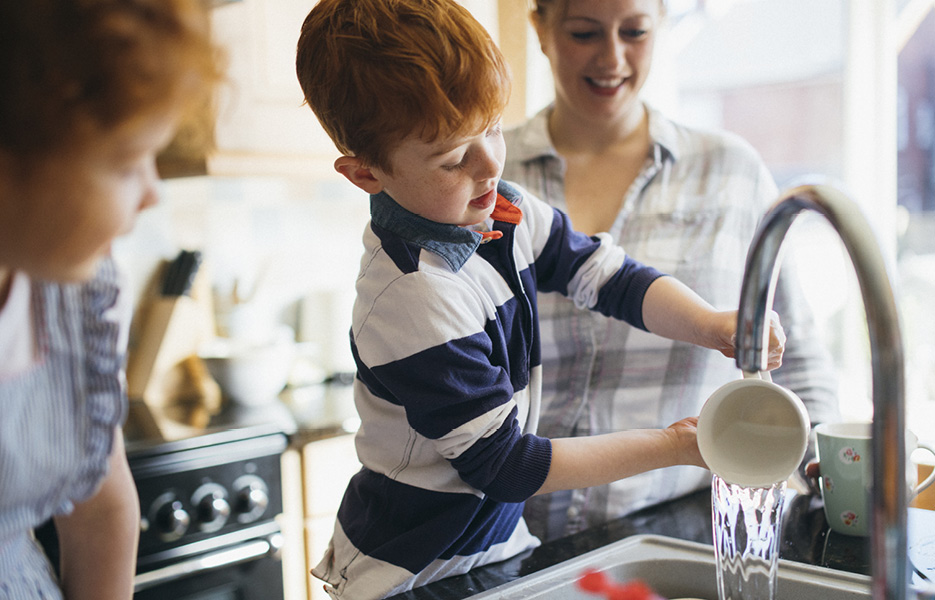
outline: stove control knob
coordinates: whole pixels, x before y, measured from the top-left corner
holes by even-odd
[[[165,542],[170,542],[175,541],[182,537],[187,530],[190,523],[190,517],[188,513],[184,508],[181,501],[172,496],[156,508],[154,522],[156,530],[161,540]]]
[[[222,528],[227,521],[231,511],[226,491],[223,487],[215,483],[205,483],[196,490],[192,497],[192,505],[196,507],[196,518],[200,530],[206,532],[213,532]]]
[[[263,480],[254,475],[243,475],[234,481],[235,497],[235,509],[237,513],[237,521],[241,523],[249,523],[257,520],[263,515],[269,504],[268,488]]]

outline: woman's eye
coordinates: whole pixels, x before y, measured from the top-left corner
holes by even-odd
[[[578,32],[571,32],[570,34],[573,39],[581,41],[586,41],[594,38],[597,34],[593,31],[580,31]]]
[[[638,39],[643,37],[649,32],[644,29],[628,29],[621,32],[621,36],[633,39]]]

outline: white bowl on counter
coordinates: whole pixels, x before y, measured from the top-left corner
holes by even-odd
[[[223,396],[231,402],[245,406],[263,406],[274,402],[288,383],[296,353],[296,345],[290,336],[281,335],[264,342],[227,338],[215,338],[204,345],[199,354],[208,371],[221,388]]]

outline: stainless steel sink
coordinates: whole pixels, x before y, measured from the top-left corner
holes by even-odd
[[[597,596],[586,594],[576,588],[575,582],[587,569],[597,569],[613,580],[621,583],[638,579],[644,582],[663,598],[697,598],[705,600],[718,600],[713,546],[655,535],[636,535],[470,597],[474,600],[490,599],[505,600],[515,599],[596,600]],[[863,600],[871,598],[870,577],[779,559],[777,600]]]

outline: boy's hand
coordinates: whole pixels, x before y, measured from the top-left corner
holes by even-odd
[[[697,417],[687,417],[668,426],[665,431],[670,434],[674,446],[677,459],[675,464],[698,466],[704,468],[708,467],[702,458],[697,443]]]
[[[736,340],[737,311],[723,311],[716,314],[715,335],[717,341],[714,348],[729,358],[733,358]],[[775,311],[770,311],[770,327],[767,370],[772,370],[781,366],[786,338],[779,316]]]
[[[737,311],[718,311],[689,288],[673,277],[663,276],[654,280],[647,290],[643,300],[643,324],[648,331],[669,339],[678,340],[717,350],[729,358],[734,357],[737,322]],[[781,366],[785,336],[776,313],[771,311],[767,371]]]

